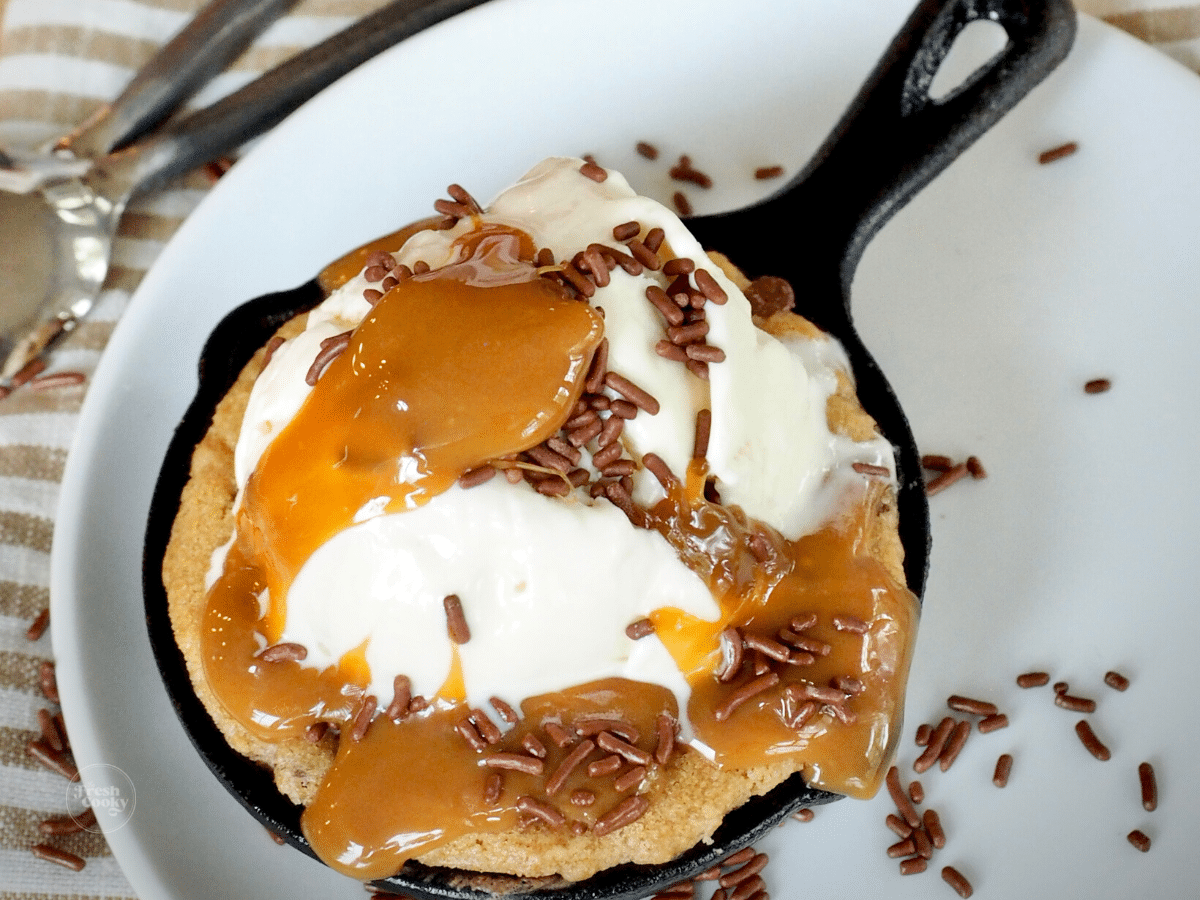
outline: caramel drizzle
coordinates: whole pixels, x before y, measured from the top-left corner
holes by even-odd
[[[675,738],[661,723],[678,715],[670,692],[650,685],[590,686],[523,702],[524,719],[505,733],[458,702],[452,684],[436,698],[393,698],[386,715],[368,715],[390,699],[363,696],[368,679],[362,648],[321,673],[290,658],[264,662],[256,634],[276,643],[282,631],[287,586],[311,552],[347,525],[367,500],[386,495],[388,511],[423,503],[466,473],[537,446],[558,432],[574,409],[603,329],[600,317],[587,304],[567,299],[553,281],[537,277],[528,238],[486,225],[460,240],[458,261],[437,271],[413,275],[389,289],[322,372],[306,406],[265,455],[250,483],[224,574],[210,594],[204,641],[208,680],[234,716],[263,740],[280,741],[328,725],[346,730],[335,762],[304,817],[304,830],[322,858],[359,879],[391,874],[408,858],[461,835],[528,824],[608,829],[645,808],[619,796],[672,756]],[[655,610],[649,621],[692,684],[689,718],[723,765],[752,766],[783,752],[802,755],[810,783],[862,795],[874,793],[891,745],[910,654],[915,612],[913,598],[859,549],[884,487],[864,486],[841,521],[794,543],[707,494],[704,461],[698,458],[682,480],[658,471],[668,495],[638,523],[659,531],[688,566],[707,582],[723,613],[714,624],[668,609]],[[610,734],[607,748],[586,746],[572,722],[598,709],[589,691],[607,691],[602,715],[656,736],[657,745],[623,761]],[[444,420],[448,368],[457,389],[456,406],[473,420],[445,448],[446,434],[428,434],[428,423]],[[399,392],[393,362],[421,346],[419,386]],[[465,331],[488,335],[497,352],[473,356],[461,353]],[[814,612],[822,614],[793,634],[798,651],[777,640],[792,624]],[[722,635],[737,641],[738,665],[721,664]],[[597,788],[588,776],[615,770],[613,786]],[[356,409],[354,439],[335,426]],[[864,631],[835,628],[834,617],[863,622]],[[260,621],[257,597],[267,587],[269,611]],[[830,647],[824,655],[802,650],[804,640]],[[369,459],[349,455],[349,446],[372,448]],[[483,411],[502,413],[503,422],[478,421]],[[396,459],[408,461],[405,478],[396,479]],[[871,671],[861,671],[866,647],[874,657]]]
[[[425,276],[415,276],[391,289],[345,341],[345,349],[328,363],[299,413],[267,448],[247,483],[236,529],[246,557],[260,565],[270,605],[262,630],[270,644],[278,640],[285,624],[287,587],[313,552],[352,523],[370,501],[389,513],[414,508],[447,489],[465,472],[489,460],[531,447],[557,432],[580,394],[587,366],[602,334],[602,320],[591,307],[565,298],[552,282],[536,277],[533,267],[521,258],[533,256],[529,238],[486,225],[462,239],[460,260]]]

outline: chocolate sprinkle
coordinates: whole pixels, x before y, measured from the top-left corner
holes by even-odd
[[[499,800],[502,795],[504,782],[503,775],[499,772],[491,772],[485,781],[483,796],[484,803],[489,806],[494,806]]]
[[[923,813],[922,822],[925,830],[929,837],[934,848],[939,849],[943,849],[946,844],[946,836],[940,821],[940,818],[936,810],[928,809]]]
[[[461,488],[468,488],[480,485],[490,480],[496,475],[497,471],[494,467],[486,464],[469,470],[459,477],[458,483]]]
[[[619,793],[623,793],[641,784],[645,779],[647,772],[646,767],[638,765],[628,770],[613,781],[613,787]]]
[[[653,624],[648,618],[643,618],[632,623],[626,627],[625,632],[628,637],[633,640],[639,640],[654,633],[655,629]]]
[[[42,740],[55,751],[59,753],[66,752],[67,746],[64,733],[60,731],[55,717],[49,710],[42,708],[37,710],[37,716]]]
[[[41,357],[36,357],[24,364],[10,380],[10,384],[11,388],[16,388],[26,384],[46,369],[47,363],[45,359]]]
[[[943,472],[948,470],[953,467],[954,463],[952,459],[948,456],[940,454],[926,454],[921,456],[921,467],[939,472]]]
[[[32,642],[40,639],[47,629],[49,625],[50,612],[48,608],[44,608],[37,616],[28,627],[25,633],[26,639]]]
[[[607,171],[593,162],[587,162],[579,168],[580,173],[592,180],[599,183],[605,181],[608,176]]]
[[[710,409],[700,409],[696,415],[695,432],[692,459],[704,459],[707,454],[712,423],[712,414]]]
[[[718,641],[722,656],[722,665],[715,673],[721,682],[730,682],[736,677],[742,666],[744,646],[744,641],[740,632],[736,627],[729,626],[720,633]]]
[[[1143,808],[1148,811],[1154,811],[1158,804],[1158,793],[1155,772],[1150,762],[1142,762],[1138,768],[1139,781]]]
[[[26,754],[49,770],[71,781],[75,781],[79,777],[77,768],[64,754],[57,751],[40,739],[26,741]]]
[[[969,721],[963,720],[955,724],[938,759],[939,766],[943,772],[948,771],[959,754],[970,734],[971,727]]]
[[[728,295],[711,274],[706,269],[697,269],[693,275],[696,286],[707,301],[711,302],[717,305],[724,305],[728,300]]]
[[[447,628],[450,639],[457,645],[462,645],[468,643],[471,637],[470,630],[464,615],[460,598],[455,594],[449,594],[444,599],[444,607],[447,619]]]
[[[652,395],[626,378],[612,371],[607,371],[604,377],[605,385],[620,394],[639,408],[651,415],[656,415],[660,409],[660,404]]]
[[[481,752],[487,749],[487,743],[467,716],[454,724],[454,728],[467,743],[477,752]],[[485,765],[492,764],[485,761]]]
[[[646,453],[642,459],[642,463],[646,470],[652,473],[666,491],[680,482],[670,469],[666,462],[654,453]]]
[[[541,775],[544,770],[544,764],[541,759],[516,753],[499,752],[483,757],[481,762],[483,766],[487,767],[521,772],[532,775]]]
[[[40,822],[38,827],[39,833],[51,836],[63,836],[80,833],[86,830],[94,830],[97,822],[94,810],[90,807],[78,816],[72,815],[56,816],[50,817]]]
[[[917,810],[913,808],[912,801],[900,784],[900,770],[894,766],[889,769],[884,782],[900,816],[913,828],[920,828],[920,818],[917,814]]]
[[[1043,165],[1048,164],[1072,155],[1078,151],[1078,143],[1074,141],[1070,141],[1046,150],[1040,153],[1038,157],[1038,162]]]
[[[928,481],[925,488],[927,496],[932,496],[938,493],[969,475],[969,470],[965,462],[954,466]]]
[[[377,708],[377,698],[371,695],[367,695],[354,720],[350,735],[351,741],[360,741],[365,737]]]
[[[643,157],[652,161],[658,158],[659,152],[656,146],[644,141],[638,141],[635,146],[636,152]]]
[[[769,672],[754,679],[731,692],[713,714],[716,721],[723,721],[729,718],[736,709],[757,695],[766,691],[778,684],[781,676],[774,672]]]
[[[995,715],[998,711],[997,707],[993,703],[959,695],[952,695],[947,699],[947,704],[950,709],[971,714],[985,716]]]
[[[962,898],[968,898],[972,896],[973,892],[973,888],[965,877],[956,869],[952,866],[945,866],[941,872],[943,880],[947,882],[958,894]]]
[[[1111,752],[1107,746],[1102,743],[1091,727],[1087,720],[1080,720],[1075,727],[1076,734],[1087,750],[1097,759],[1105,762],[1111,758]]]
[[[320,377],[329,364],[343,352],[348,347],[351,337],[350,332],[344,332],[340,334],[322,341],[321,346],[305,376],[305,383],[311,387],[316,385]]]
[[[86,866],[86,860],[78,855],[46,843],[37,843],[30,848],[34,856],[72,870],[76,872],[80,871]]]
[[[614,239],[624,242],[636,237],[641,232],[641,226],[639,222],[635,221],[630,221],[620,224],[611,229]]]
[[[282,642],[266,648],[259,653],[259,658],[265,662],[302,661],[307,657],[307,649],[302,644],[291,642]]]
[[[35,377],[29,381],[28,388],[33,391],[48,390],[79,385],[85,381],[86,377],[83,373],[75,371],[61,371]]]
[[[640,818],[649,807],[649,801],[641,795],[634,795],[622,801],[598,819],[593,828],[593,833],[598,836],[603,836],[631,824]]]
[[[543,821],[553,827],[560,827],[565,824],[566,820],[564,815],[554,807],[528,796],[521,796],[516,803],[516,808],[521,812],[529,814]]]
[[[691,183],[703,189],[710,189],[713,183],[710,176],[693,166],[689,155],[681,155],[677,163],[669,169],[668,175],[675,180]]]
[[[589,739],[584,739],[573,748],[546,782],[545,789],[547,796],[552,796],[562,788],[572,773],[596,747],[596,743]]]
[[[540,759],[545,759],[548,752],[544,745],[534,734],[530,733],[525,735],[522,740],[521,745],[530,755]]]
[[[670,716],[664,713],[659,715],[656,720],[657,743],[654,758],[661,765],[665,765],[671,757],[675,749],[676,732],[677,724]]]
[[[982,733],[989,733],[1007,727],[1009,724],[1008,716],[1002,713],[984,717],[978,724],[978,730]]]
[[[589,716],[576,721],[574,727],[577,734],[587,737],[593,737],[607,731],[619,736],[632,743],[636,743],[640,738],[640,733],[634,725],[622,719],[602,716],[597,717]]]
[[[1055,705],[1073,712],[1077,712],[1090,713],[1095,711],[1096,707],[1096,702],[1089,698],[1078,697],[1068,694],[1065,690],[1060,692],[1056,692],[1054,700]]]
[[[1000,789],[1006,786],[1010,776],[1013,763],[1013,758],[1011,754],[1004,753],[998,758],[995,767],[993,777],[993,784]]]
[[[507,724],[511,725],[515,724],[520,720],[520,716],[516,709],[499,697],[494,696],[489,699],[489,702],[500,718]]]
[[[1017,685],[1022,688],[1029,688],[1043,686],[1049,683],[1050,677],[1048,673],[1044,672],[1030,672],[1019,675],[1016,680]]]
[[[1123,692],[1128,689],[1130,682],[1128,678],[1121,674],[1115,671],[1110,671],[1105,674],[1104,679],[1105,684],[1115,690]]]
[[[637,765],[649,765],[653,759],[649,753],[608,731],[602,731],[596,737],[596,746],[610,753],[614,753]]]
[[[1145,833],[1138,829],[1135,829],[1128,834],[1127,838],[1130,844],[1143,853],[1148,852],[1151,846],[1151,839]]]
[[[590,777],[597,778],[612,774],[619,770],[623,764],[622,758],[614,753],[594,762],[589,765],[587,770]]]

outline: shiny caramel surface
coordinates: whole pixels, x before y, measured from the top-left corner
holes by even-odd
[[[656,685],[613,679],[534,698],[506,698],[521,706],[517,723],[465,706],[459,668],[426,706],[392,717],[381,713],[393,698],[364,696],[370,678],[361,648],[322,672],[294,660],[265,661],[260,654],[283,633],[288,587],[310,555],[378,497],[389,513],[426,503],[474,467],[539,444],[561,428],[575,403],[604,329],[601,315],[535,272],[529,237],[501,227],[481,226],[459,241],[457,262],[389,289],[321,374],[300,412],[271,444],[246,485],[233,546],[209,595],[202,642],[206,677],[230,715],[269,743],[298,738],[320,722],[338,731],[335,760],[303,817],[304,833],[322,860],[364,881],[393,874],[407,859],[466,835],[526,828],[593,830],[607,813],[654,781],[665,723],[681,719],[674,693]],[[757,767],[784,756],[799,759],[810,784],[862,797],[876,791],[897,732],[917,613],[915,600],[870,553],[866,537],[887,488],[866,478],[845,495],[841,515],[818,532],[794,541],[705,495],[705,468],[699,460],[639,524],[658,532],[710,589],[722,613],[716,622],[698,620],[667,607],[649,617],[692,689],[686,717],[722,768]],[[601,719],[635,750],[616,753],[595,745],[566,779],[554,777],[564,762],[596,742]],[[809,719],[795,721],[809,687],[827,691],[833,683],[856,685],[838,701],[816,703]],[[376,245],[338,261],[321,280],[332,288],[353,276]],[[500,728],[493,741],[464,740],[464,725],[484,716]],[[721,649],[731,633],[750,643],[732,672]],[[750,646],[756,637],[784,646],[786,659],[774,659]],[[354,725],[365,703],[380,710],[360,734]],[[731,698],[765,678],[771,685],[740,703]],[[496,755],[522,756],[526,770],[495,765]],[[862,631],[837,628],[838,619],[862,623]],[[807,655],[793,641],[828,648]]]
[[[367,261],[373,254],[380,251],[387,252],[401,246],[413,235],[423,230],[438,227],[441,221],[438,217],[423,219],[355,248],[327,265],[318,275],[317,282],[326,297],[364,270]]]
[[[884,765],[896,740],[917,617],[915,601],[862,546],[881,497],[883,487],[865,482],[854,496],[847,497],[842,516],[815,533],[790,542],[765,525],[746,518],[739,510],[703,500],[701,475],[693,467],[688,486],[677,489],[650,511],[651,522],[707,582],[721,606],[722,618],[712,623],[662,608],[650,616],[659,635],[693,688],[687,711],[701,741],[711,748],[722,765],[747,768],[779,754],[802,756],[810,785],[853,796],[872,797],[882,781]],[[754,652],[757,668],[745,662],[741,673],[723,682],[712,674],[721,670],[720,635],[732,627],[744,638],[764,638],[792,649],[787,663]],[[829,687],[840,678],[854,679],[862,692],[840,703],[840,719],[827,703],[800,728],[791,724],[804,700],[798,695],[806,685]],[[723,715],[733,693],[768,673],[779,682]],[[867,627],[863,634],[837,628],[838,618],[853,619]],[[815,642],[812,654],[790,645],[781,634]],[[790,622],[815,617],[815,623],[798,633],[791,630]],[[749,547],[756,535],[760,549],[756,555]]]
[[[301,410],[268,448],[248,481],[237,521],[236,539],[220,578],[211,590],[204,635],[206,671],[229,712],[266,740],[293,734],[315,715],[337,721],[348,715],[350,701],[369,680],[360,654],[344,657],[337,671],[319,675],[290,661],[261,663],[256,651],[279,640],[286,617],[286,591],[303,563],[326,541],[351,524],[368,501],[385,498],[384,510],[412,509],[449,487],[464,471],[536,444],[560,427],[580,392],[587,365],[603,333],[602,320],[591,307],[565,297],[553,283],[537,277],[527,260],[531,250],[527,237],[483,230],[462,246],[462,261],[440,270],[436,278],[413,277],[390,290],[355,330],[345,351],[328,365]]]
[[[643,749],[654,751],[657,716],[677,713],[674,696],[664,689],[619,679],[608,679],[548,697],[528,698],[521,706],[521,721],[505,733],[502,740],[481,753],[471,748],[454,728],[468,711],[459,704],[440,704],[437,710],[399,722],[380,716],[361,742],[342,739],[335,761],[313,804],[306,810],[303,821],[304,834],[319,855],[347,874],[365,880],[393,875],[408,858],[466,834],[496,832],[520,827],[526,815],[521,808],[522,798],[534,798],[563,810],[564,821],[592,828],[600,816],[637,788],[618,791],[612,776],[589,777],[587,764],[575,766],[550,797],[546,784],[578,744],[562,747],[547,737],[543,727],[550,722],[573,734],[607,718],[617,718],[633,728]],[[533,734],[545,750],[541,774],[487,767],[480,760],[500,754],[528,755],[522,743]],[[486,781],[496,774],[503,784],[497,799],[485,800]],[[582,790],[592,795],[586,806],[571,801]],[[598,749],[588,757],[590,762],[610,755]],[[624,759],[614,775],[634,767]]]
[[[269,446],[248,482],[237,531],[248,544],[246,553],[260,565],[271,602],[264,634],[272,644],[283,630],[287,588],[311,553],[354,521],[362,508],[383,498],[388,513],[417,507],[448,488],[465,470],[536,444],[557,431],[579,395],[587,365],[603,333],[602,319],[590,306],[567,298],[553,282],[536,277],[512,234],[483,230],[464,248],[464,260],[439,270],[436,277],[414,277],[389,290],[351,335],[347,349],[330,363],[299,413]]]

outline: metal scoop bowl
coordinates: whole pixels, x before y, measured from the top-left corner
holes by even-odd
[[[803,301],[797,310],[843,342],[852,365],[861,402],[896,448],[900,478],[900,527],[908,585],[919,598],[924,590],[929,554],[929,520],[915,440],[896,397],[854,329],[849,308],[849,288],[854,269],[870,237],[899,208],[1034,87],[1066,56],[1073,40],[1076,19],[1068,0],[922,0],[810,167],[774,197],[744,210],[688,221],[704,245],[722,251],[752,276],[773,273],[793,280]],[[144,586],[150,638],[166,687],[188,734],[212,771],[256,818],[303,852],[314,855],[300,831],[301,809],[285,798],[262,769],[231,749],[192,690],[186,666],[174,639],[159,570],[195,446],[208,428],[214,408],[249,360],[282,323],[324,299],[320,287],[313,281],[295,289],[258,298],[236,309],[217,326],[203,350],[199,390],[169,448],[153,498],[145,546]],[[617,866],[583,881],[532,880],[430,867],[411,861],[397,874],[370,887],[422,899],[485,900],[498,894],[516,900],[636,900],[691,877],[765,836],[796,809],[835,800],[835,795],[809,787],[799,773],[728,814],[712,838],[662,866]],[[983,18],[998,22],[1008,32],[1008,46],[954,92],[938,102],[929,98],[929,85],[956,37],[968,23]]]

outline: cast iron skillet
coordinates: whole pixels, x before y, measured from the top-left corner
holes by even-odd
[[[798,311],[841,340],[850,357],[860,399],[898,451],[900,529],[909,586],[920,598],[925,584],[929,554],[929,521],[915,441],[896,397],[854,330],[849,308],[849,289],[854,270],[870,238],[902,205],[1033,88],[1066,56],[1073,40],[1076,18],[1068,0],[922,0],[834,131],[806,169],[779,193],[756,206],[726,214],[688,221],[704,246],[720,249],[752,276],[770,274],[786,277],[802,288]],[[231,750],[192,691],[184,661],[172,635],[160,565],[188,472],[192,451],[209,426],[215,407],[254,352],[287,320],[319,303],[323,296],[314,281],[293,290],[257,298],[233,311],[215,329],[202,352],[199,390],[170,443],[152,501],[145,544],[143,580],[149,636],[166,688],[188,735],[213,773],[260,822],[311,857],[299,825],[301,809],[282,796],[263,769]],[[579,883],[541,886],[504,878],[484,883],[457,872],[408,863],[401,873],[374,886],[423,898],[483,898],[493,896],[487,887],[515,892],[509,896],[561,900],[634,900],[690,876],[759,839],[796,809],[837,799],[834,795],[811,788],[797,775],[728,815],[710,845],[699,845],[664,866],[618,866]],[[952,95],[935,102],[928,95],[930,83],[955,38],[970,21],[989,18],[1006,28],[1008,45]]]

